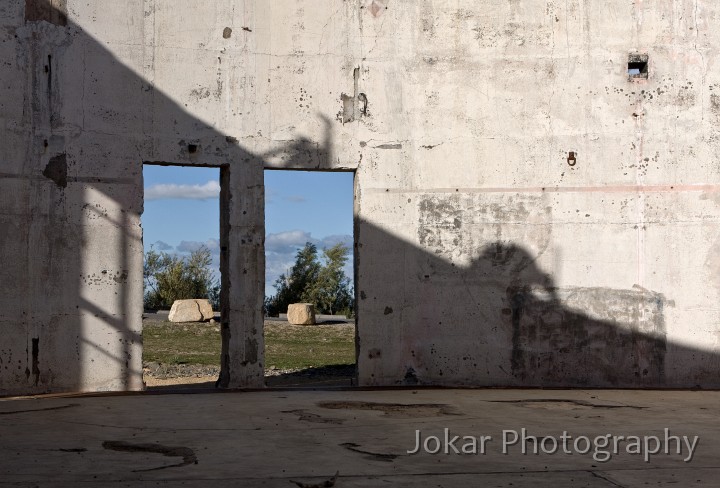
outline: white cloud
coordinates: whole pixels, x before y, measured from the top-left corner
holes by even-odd
[[[165,242],[163,241],[159,240],[154,243],[150,246],[159,251],[167,251],[173,249],[173,247]]]
[[[265,244],[266,252],[281,253],[281,254],[290,253],[294,255],[296,251],[304,246],[306,242],[316,243],[316,240],[312,238],[310,233],[302,230],[294,230],[271,234],[266,235]]]
[[[197,250],[204,246],[210,250],[212,254],[219,254],[220,250],[219,243],[219,239],[209,239],[203,242],[197,241],[181,241],[179,245],[175,249],[180,252],[185,252],[189,253]]]
[[[319,250],[331,247],[339,243],[342,243],[352,251],[353,245],[353,235],[331,235],[325,237],[317,243]]]
[[[172,199],[204,199],[219,198],[220,186],[218,181],[211,180],[202,185],[198,184],[193,185],[179,184],[160,184],[154,185],[145,189],[145,200]]]
[[[267,296],[275,294],[276,290],[272,286],[281,274],[286,274],[294,264],[297,252],[308,242],[315,244],[318,248],[318,255],[322,257],[322,249],[331,247],[339,242],[346,244],[352,252],[353,235],[335,235],[327,236],[321,239],[316,239],[308,232],[300,230],[293,230],[272,234],[268,234],[265,241],[266,257],[266,284],[265,291]],[[345,268],[345,272],[348,277],[352,277],[352,259],[350,259]]]

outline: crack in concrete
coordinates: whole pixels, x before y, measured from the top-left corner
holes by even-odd
[[[625,488],[625,485],[621,485],[606,477],[601,475],[598,473],[594,471],[588,471],[591,475],[602,480],[607,482],[614,486],[622,488]]]
[[[367,459],[371,459],[376,460],[387,462],[391,462],[396,459],[399,455],[384,453],[377,453],[360,449],[360,445],[353,443],[341,443],[340,446],[357,453],[364,454]]]
[[[610,409],[621,408],[644,409],[649,407],[620,404],[617,405],[613,404],[599,404],[581,400],[555,399],[530,399],[528,400],[489,400],[489,402],[496,403],[510,403],[519,404],[522,406],[530,406],[534,404],[547,404],[549,405],[554,404],[573,405],[586,408],[599,408]]]

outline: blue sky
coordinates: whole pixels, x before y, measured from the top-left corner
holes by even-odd
[[[266,296],[276,293],[272,285],[279,275],[286,272],[294,262],[295,253],[308,241],[315,243],[319,250],[343,241],[352,249],[353,174],[348,172],[315,172],[267,170],[265,174],[266,197]],[[145,208],[142,217],[144,247],[146,251],[152,246],[157,251],[185,254],[203,245],[211,249],[215,269],[219,269],[219,169],[189,167],[144,165]],[[346,267],[346,273],[352,280],[352,259]]]

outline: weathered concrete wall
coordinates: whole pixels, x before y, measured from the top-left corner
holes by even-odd
[[[0,7],[2,34],[2,169],[0,175],[3,232],[0,238],[3,266],[0,284],[0,326],[3,339],[0,349],[0,394],[32,393],[52,391],[141,389],[142,237],[140,218],[143,206],[142,163],[221,166],[222,170],[222,265],[230,271],[222,278],[225,289],[222,329],[224,341],[222,385],[227,386],[262,386],[263,194],[263,161],[236,143],[252,102],[253,71],[247,65],[249,48],[240,32],[234,38],[211,34],[220,18],[242,25],[247,12],[230,1],[211,6],[189,3],[185,12],[172,1],[92,2],[30,0]]]
[[[415,382],[485,385],[660,386],[718,385],[718,190],[716,94],[718,77],[715,67],[720,39],[712,26],[720,11],[717,3],[698,1],[616,2],[393,2],[375,17],[365,14],[361,90],[370,99],[367,142],[358,174],[362,220],[359,285],[361,322],[360,374],[363,385]],[[628,54],[649,53],[649,79],[628,80]]]
[[[720,386],[718,167],[714,158],[720,142],[720,73],[717,69],[720,6],[710,0],[606,1],[468,1],[350,0],[212,1],[131,0],[96,2],[27,0],[27,5],[0,6],[0,105],[1,217],[0,326],[0,392],[140,388],[142,162],[222,166],[224,302],[223,386],[256,386],[262,383],[263,167],[356,171],[356,241],[360,383],[366,385],[422,384],[596,386]],[[628,79],[627,62],[633,52],[649,55],[649,79]]]

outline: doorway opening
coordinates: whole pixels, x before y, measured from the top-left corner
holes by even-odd
[[[354,172],[281,170],[265,170],[265,223],[266,229],[265,252],[265,300],[264,304],[265,370],[265,385],[275,387],[345,387],[356,385],[356,360],[354,212]]]
[[[148,389],[205,388],[213,388],[220,372],[221,343],[220,322],[220,168],[172,165],[143,164],[144,190],[144,211],[142,215],[144,264],[143,363],[143,379]]]

